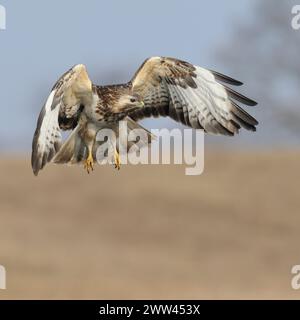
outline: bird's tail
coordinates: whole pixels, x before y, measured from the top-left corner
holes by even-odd
[[[133,152],[137,152],[144,147],[148,147],[155,138],[155,136],[149,131],[140,125],[129,117],[127,117],[123,120],[125,121],[127,126],[123,128],[127,131],[127,135],[124,135],[122,125],[117,128],[113,129],[117,139],[116,144],[116,148],[119,153],[125,152],[129,153]],[[100,163],[110,162],[108,163],[113,163],[113,158],[108,160],[107,147],[108,144],[106,140],[104,141],[96,141],[94,145],[93,151],[93,155],[94,159]],[[134,134],[131,133],[134,129]],[[106,156],[106,160],[103,162],[103,161]]]
[[[81,162],[82,160],[86,158],[87,151],[87,147],[82,139],[79,134],[79,125],[77,125],[65,142],[63,144],[53,159],[52,162],[58,164],[73,164]]]
[[[58,164],[79,164],[83,162],[87,157],[88,151],[85,143],[79,134],[79,124],[71,133],[51,162]],[[138,136],[138,141],[124,141],[122,138],[123,136],[119,128],[115,129],[114,130],[117,140],[116,147],[118,151],[123,150],[126,142],[127,152],[136,152],[142,148],[149,146],[155,137],[152,133],[140,125],[129,117],[126,117],[125,120],[127,124],[127,137],[132,130],[138,130],[136,132]],[[93,155],[94,161],[98,161],[100,162],[104,159],[98,159],[100,154],[106,155],[106,153],[97,152],[100,148],[104,147],[104,143],[108,141],[97,141],[96,136],[93,148]]]
[[[125,120],[127,123],[127,134],[128,134],[133,130],[137,130],[136,132],[139,138],[138,139],[138,144],[134,141],[128,141],[127,145],[128,145],[127,153],[128,152],[133,148],[132,147],[132,146],[136,146],[138,148],[142,148],[147,146],[151,144],[152,141],[156,139],[155,135],[145,128],[129,117],[126,117]],[[122,139],[119,139],[119,140],[121,144]]]

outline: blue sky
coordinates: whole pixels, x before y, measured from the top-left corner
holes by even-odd
[[[233,30],[235,20],[249,19],[253,1],[247,0],[238,1],[234,0],[221,1],[213,0],[208,1],[190,0],[153,0],[149,1],[133,0],[116,0],[104,1],[88,0],[80,2],[68,0],[34,1],[0,0],[0,4],[6,6],[7,16],[7,30],[0,32],[1,57],[0,62],[0,96],[2,115],[0,130],[0,150],[29,150],[37,116],[53,84],[62,73],[75,63],[84,63],[87,67],[91,78],[95,83],[127,81],[147,56],[162,55],[177,57],[205,67],[223,71],[222,63],[216,59],[216,51],[221,44],[226,42]],[[155,128],[157,120],[153,120],[148,126]]]

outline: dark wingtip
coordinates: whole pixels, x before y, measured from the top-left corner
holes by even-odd
[[[251,99],[247,98],[247,101],[245,102],[244,103],[249,106],[253,106],[251,107],[257,106],[258,103],[255,101]]]
[[[39,161],[35,154],[33,152],[32,157],[31,164],[33,173],[36,177],[37,176],[39,172],[40,168]]]
[[[222,86],[225,88],[225,89],[230,98],[240,102],[248,106],[256,106],[257,104],[257,102],[235,91],[229,87],[228,87],[225,85]]]
[[[215,76],[216,80],[232,85],[237,86],[242,86],[243,84],[244,83],[240,81],[223,74],[215,71],[213,70],[208,70]]]
[[[31,161],[31,165],[34,175],[37,176],[39,171],[38,158],[38,142],[39,129],[37,128],[34,134],[34,135],[32,143],[32,148]]]
[[[35,175],[37,178],[39,171],[40,170],[33,170],[34,177]]]

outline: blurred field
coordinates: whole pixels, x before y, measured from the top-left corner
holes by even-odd
[[[4,159],[0,160],[0,263],[7,268],[7,291],[0,291],[0,299],[46,299],[84,299],[191,298],[195,299],[220,298],[291,298],[300,299],[300,293],[291,289],[291,266],[300,263],[300,196],[299,192],[300,170],[300,153],[219,153],[207,152],[204,175],[196,177],[184,176],[184,166],[123,166],[119,173],[111,167],[97,167],[95,172],[89,176],[79,167],[48,166],[37,179],[32,175],[28,160]]]

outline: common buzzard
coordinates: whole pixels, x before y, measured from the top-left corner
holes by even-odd
[[[119,120],[126,119],[129,123],[130,128],[142,128],[136,121],[148,117],[168,116],[175,120],[195,129],[202,129],[208,133],[232,136],[237,133],[241,127],[247,130],[255,131],[258,122],[240,107],[237,102],[250,106],[256,106],[256,102],[238,93],[226,85],[240,86],[242,83],[220,73],[208,70],[177,59],[165,57],[151,57],[145,61],[137,71],[131,81],[125,84],[102,86],[95,85],[90,80],[84,65],[76,65],[62,76],[54,86],[39,116],[32,147],[32,166],[35,176],[48,162],[61,163],[76,163],[83,162],[88,172],[93,169],[93,165],[95,158],[93,151],[96,143],[95,138],[99,130],[105,128],[111,128],[115,131]],[[62,146],[61,130],[74,130]],[[114,159],[116,167],[120,169],[120,157],[116,147]],[[150,141],[152,136],[147,132]]]

